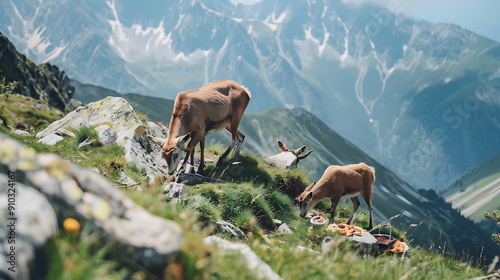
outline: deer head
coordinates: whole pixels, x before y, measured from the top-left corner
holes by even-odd
[[[173,139],[173,141],[169,142],[165,139],[155,137],[148,135],[149,139],[158,144],[162,146],[161,157],[166,160],[169,175],[173,175],[181,159],[181,150],[183,145],[190,137],[190,133],[186,133],[188,134]]]
[[[306,146],[303,146],[297,149],[289,149],[280,141],[278,141],[278,145],[282,152],[282,153],[266,158],[266,162],[270,165],[286,169],[292,169],[296,168],[299,161],[306,158],[313,151],[310,151],[305,154],[301,155],[306,149]]]

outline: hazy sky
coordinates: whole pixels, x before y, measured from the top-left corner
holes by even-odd
[[[371,2],[387,8],[391,5],[397,4],[401,9],[401,13],[417,19],[421,19],[436,23],[453,23],[496,41],[500,42],[500,0],[478,0],[474,1],[470,0],[342,0],[343,2],[355,5],[365,2]],[[230,0],[234,3],[252,3],[262,1],[260,0]]]

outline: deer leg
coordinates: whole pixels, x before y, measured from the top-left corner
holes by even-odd
[[[330,199],[332,204],[331,205],[331,216],[329,222],[329,224],[332,224],[334,220],[335,215],[335,211],[337,206],[340,199],[340,197],[335,197]]]
[[[368,206],[370,214],[370,217],[368,230],[371,230],[373,227],[373,220],[374,222],[373,213],[373,207],[371,201],[371,188],[370,188],[366,191],[361,193],[364,199]]]
[[[201,152],[200,157],[200,162],[197,173],[201,173],[205,167],[204,153],[205,141],[205,137],[203,137],[200,142],[200,148]]]
[[[203,137],[201,133],[196,132],[192,132],[191,137],[191,139],[188,145],[187,146],[187,153],[182,164],[177,173],[177,176],[181,174],[185,169],[185,167],[190,156],[193,156],[196,145],[200,142]]]
[[[242,145],[245,138],[245,135],[238,130],[237,131],[237,142],[235,150],[235,156],[238,156],[240,151],[240,149]]]
[[[194,165],[194,148],[192,152],[190,155],[190,163],[193,167]]]
[[[227,157],[232,150],[236,145],[237,141],[237,138],[236,133],[233,133],[230,126],[229,125],[224,128],[228,131],[231,132],[232,136],[232,142],[228,148],[219,159],[216,165],[216,166],[220,166],[220,165]]]
[[[183,173],[191,152],[191,151],[188,147],[186,155],[182,163],[180,168],[178,168],[176,175],[177,176],[178,176]]]
[[[359,198],[358,200],[357,196],[355,196],[351,198],[351,200],[354,206],[353,212],[348,221],[347,220],[347,224],[351,225],[356,216],[356,212],[358,209],[360,205]]]

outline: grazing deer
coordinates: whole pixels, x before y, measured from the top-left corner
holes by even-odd
[[[336,208],[341,196],[350,197],[354,206],[354,210],[347,223],[352,224],[357,210],[360,204],[359,200],[356,196],[360,193],[368,205],[370,213],[369,229],[373,229],[373,208],[371,202],[372,188],[375,178],[375,169],[363,163],[344,166],[338,166],[332,165],[327,168],[317,184],[311,183],[298,198],[300,209],[300,216],[305,217],[308,211],[324,198],[330,198],[331,202],[331,215],[329,223],[333,223]]]
[[[150,139],[163,146],[161,154],[166,161],[169,175],[174,173],[180,161],[181,155],[181,148],[185,142],[191,139],[187,147],[187,153],[180,169],[179,173],[184,170],[188,157],[191,157],[191,164],[193,164],[195,147],[199,142],[201,150],[201,160],[197,171],[200,172],[205,168],[204,157],[204,153],[205,137],[224,128],[232,134],[232,142],[230,146],[218,160],[217,165],[223,162],[230,152],[235,148],[235,155],[238,155],[241,146],[246,136],[238,130],[239,123],[251,98],[249,90],[233,81],[225,80],[210,83],[198,89],[182,92],[177,95],[174,105],[172,116],[170,122],[167,140],[149,136]]]
[[[278,141],[278,145],[282,152],[282,153],[275,155],[266,158],[265,162],[271,166],[272,166],[284,169],[292,169],[296,168],[299,161],[306,158],[306,157],[313,152],[311,151],[301,156],[300,156],[305,150],[307,146],[303,146],[298,149],[294,149],[290,150],[280,141]]]

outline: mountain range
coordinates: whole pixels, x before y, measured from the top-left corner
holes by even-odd
[[[469,169],[500,153],[500,103],[499,99],[500,47],[498,43],[451,24],[433,24],[404,17],[392,10],[368,4],[353,6],[340,1],[326,0],[309,1],[264,0],[252,6],[234,5],[228,0],[196,0],[158,1],[145,5],[123,0],[73,2],[49,0],[28,0],[20,2],[4,1],[0,4],[0,28],[22,51],[38,63],[49,61],[60,66],[68,75],[85,84],[99,85],[121,92],[130,92],[173,99],[179,91],[200,87],[207,82],[220,79],[231,79],[247,86],[254,95],[247,112],[260,113],[271,107],[303,108],[317,116],[331,128],[392,170],[415,187],[442,191]]]
[[[390,223],[400,229],[404,229],[408,238],[413,239],[413,244],[430,245],[437,248],[446,246],[455,252],[466,253],[476,257],[475,261],[481,261],[479,256],[492,256],[497,248],[489,238],[490,233],[477,228],[472,221],[463,217],[433,191],[415,190],[398,176],[331,129],[322,121],[306,110],[299,108],[290,109],[282,108],[272,108],[261,114],[245,114],[240,127],[247,136],[245,148],[264,154],[278,153],[277,140],[281,140],[292,148],[305,145],[316,152],[300,163],[300,168],[306,171],[312,180],[317,180],[326,166],[330,164],[343,164],[363,162],[375,167],[377,180],[374,186],[373,201],[377,223]],[[168,121],[173,105],[172,100],[135,94],[121,94],[113,90],[97,86],[82,84],[75,80],[67,83],[58,83],[45,99],[50,99],[69,85],[74,91],[73,99],[67,100],[64,108],[79,100],[85,103],[102,99],[107,96],[117,96],[125,98],[135,109],[147,114],[154,121]],[[6,48],[11,54],[3,57],[6,62],[1,68],[10,69],[5,73],[7,77],[18,67],[24,68],[24,64],[18,64],[14,58],[25,57],[16,51],[6,38],[2,37],[6,42],[0,52],[6,54]],[[30,74],[39,67],[26,59],[25,61],[29,67],[19,73],[23,74],[20,80],[29,80]],[[22,90],[21,94],[31,94]],[[51,77],[53,72],[47,72]]]

